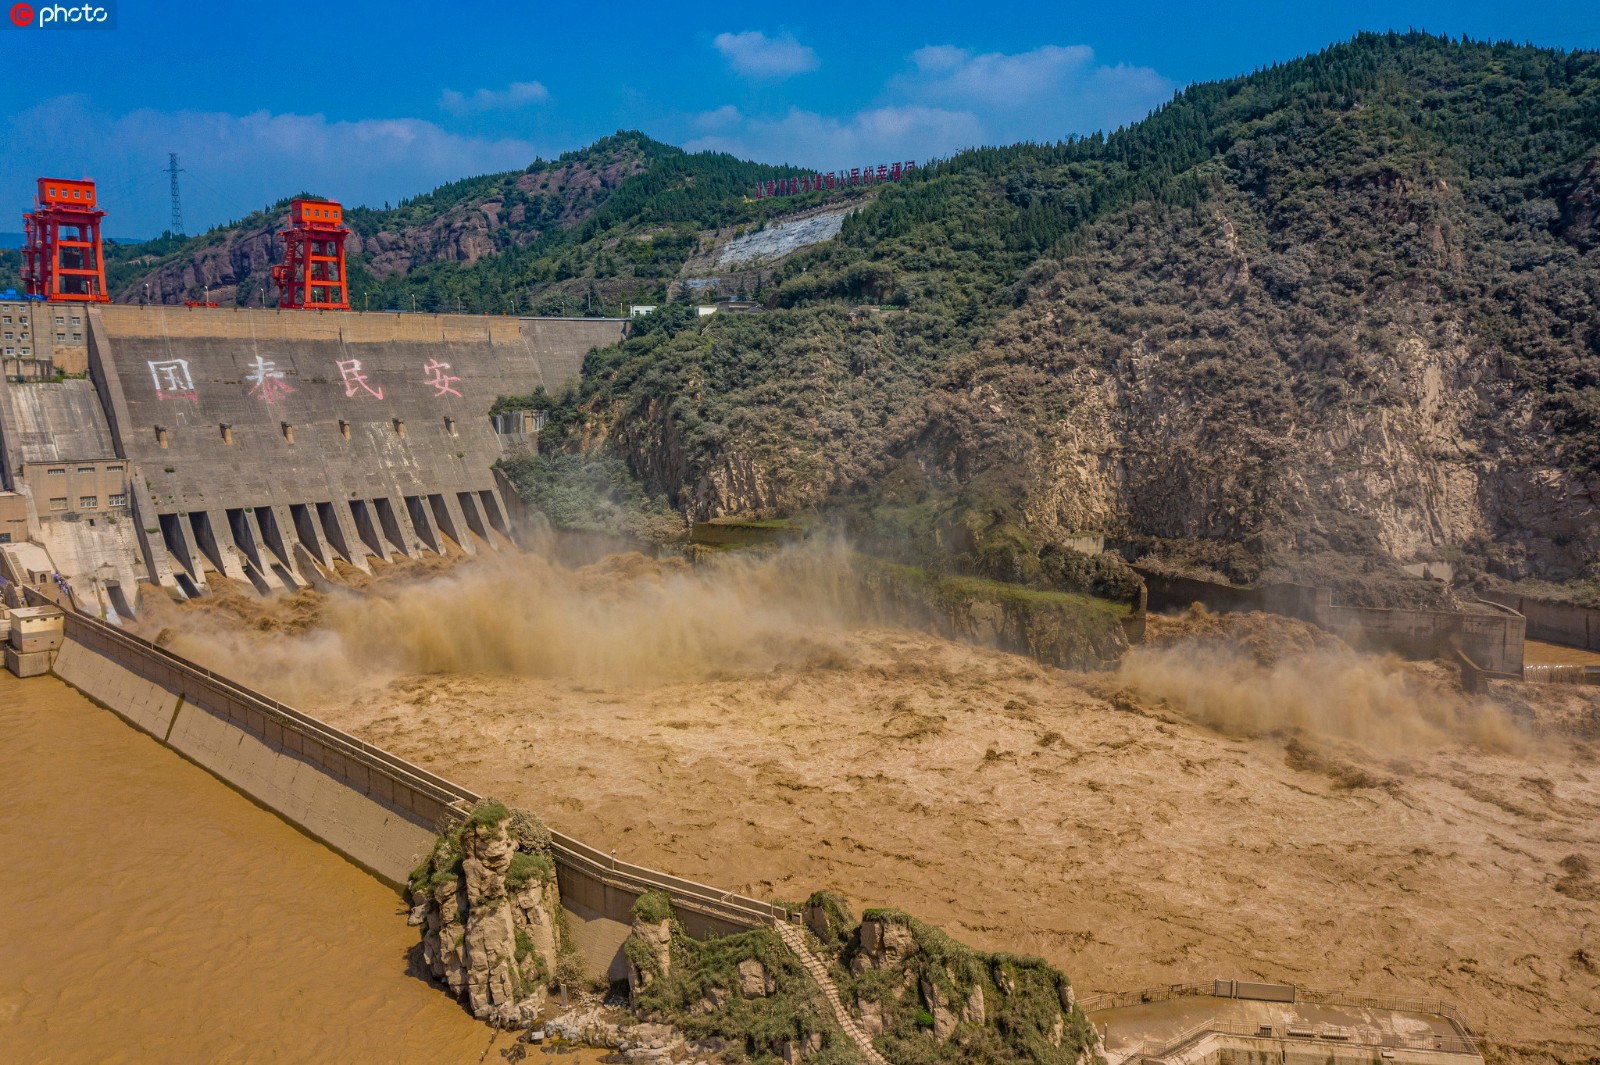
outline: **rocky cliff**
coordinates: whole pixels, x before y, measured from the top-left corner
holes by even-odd
[[[422,927],[423,961],[429,973],[463,1001],[477,1018],[502,1027],[524,1027],[536,1017],[560,965],[560,932],[563,920],[548,833],[535,817],[491,801],[479,806],[463,824],[441,836],[428,860],[411,877],[412,923]]]
[[[1088,530],[1151,546],[1208,544],[1244,550],[1235,579],[1274,569],[1312,580],[1339,567],[1454,562],[1458,574],[1566,581],[1600,577],[1600,335],[1589,309],[1600,301],[1600,167],[1592,134],[1600,105],[1600,56],[1411,35],[1368,36],[1242,78],[1193,87],[1146,121],[1104,139],[963,153],[852,214],[834,242],[799,254],[779,271],[771,311],[757,322],[713,319],[595,360],[573,422],[577,444],[603,439],[689,517],[780,512],[847,501],[896,528],[912,554],[976,557],[996,535],[1021,535],[1040,549]]]

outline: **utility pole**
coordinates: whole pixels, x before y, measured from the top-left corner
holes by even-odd
[[[169,165],[168,170],[170,178],[171,213],[170,229],[172,236],[181,236],[185,233],[182,217],[178,175],[181,171],[178,165],[178,154],[172,151],[169,155]]]

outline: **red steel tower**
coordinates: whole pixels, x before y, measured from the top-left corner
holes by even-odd
[[[110,302],[106,290],[99,223],[106,213],[96,208],[95,183],[90,180],[39,178],[34,211],[24,214],[25,230],[22,276],[27,293],[53,301]]]
[[[272,276],[280,291],[280,308],[349,310],[343,242],[350,232],[342,226],[342,207],[336,202],[295,199],[291,204],[289,229],[279,232],[285,243],[285,259],[273,268]]]

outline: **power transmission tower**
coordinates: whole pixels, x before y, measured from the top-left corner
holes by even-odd
[[[178,157],[176,152],[169,154],[169,167],[171,198],[171,217],[170,228],[172,236],[180,236],[184,234],[184,229],[182,217],[178,175],[181,171],[178,165]]]

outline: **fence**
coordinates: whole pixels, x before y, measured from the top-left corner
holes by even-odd
[[[69,607],[65,613],[67,646],[76,649],[68,680],[241,791],[391,883],[398,883],[431,843],[432,835],[459,821],[482,796],[167,650]],[[578,920],[600,920],[617,934],[595,937],[591,966],[602,971],[615,964],[636,898],[648,890],[666,892],[691,935],[725,934],[791,919],[783,907],[626,862],[563,834],[552,831],[552,849],[564,904],[588,910]],[[132,704],[151,690],[161,695],[158,712]],[[121,678],[131,675],[147,689],[138,697]],[[248,746],[258,753],[241,759],[234,749]],[[348,818],[331,809],[341,802],[350,806]],[[46,601],[48,597],[30,588],[29,600]],[[297,770],[308,763],[318,773],[309,775]]]
[[[1276,1027],[1221,1020],[1213,1018],[1198,1023],[1172,1037],[1159,1041],[1148,1039],[1122,1052],[1121,1062],[1163,1058],[1207,1036],[1218,1035],[1255,1039],[1289,1040],[1331,1046],[1337,1045],[1389,1050],[1414,1050],[1471,1055],[1479,1054],[1475,1043],[1469,1036],[1436,1034],[1412,1035],[1371,1028],[1355,1028],[1326,1025],[1303,1029],[1290,1026],[1280,1030]]]
[[[1148,1003],[1164,1001],[1183,996],[1212,996],[1214,983],[1176,984],[1124,992],[1108,992],[1080,998],[1077,1005],[1086,1013],[1111,1009],[1123,1008]]]

